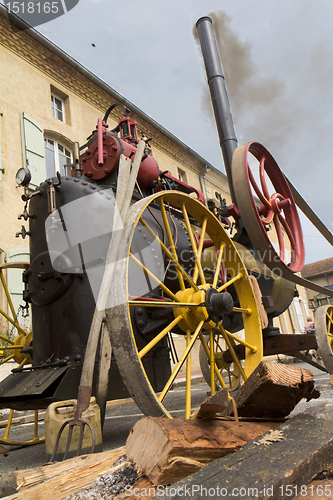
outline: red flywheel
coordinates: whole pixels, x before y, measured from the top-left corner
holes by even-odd
[[[267,149],[257,142],[250,142],[237,148],[234,153],[232,163],[232,181],[237,205],[246,230],[260,260],[274,271],[287,269],[293,272],[298,272],[303,268],[305,255],[302,230],[295,202],[285,177],[274,159]]]

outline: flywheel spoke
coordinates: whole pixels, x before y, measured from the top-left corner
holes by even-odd
[[[281,260],[284,261],[285,255],[285,249],[283,236],[280,223],[279,220],[279,218],[275,215],[273,219],[274,223],[274,224],[278,238],[279,250],[279,255]]]
[[[248,164],[248,173],[250,182],[255,192],[260,200],[267,209],[268,210],[272,209],[271,208],[271,206],[269,202],[269,199],[266,199],[263,195],[260,189],[257,184],[250,168]]]
[[[263,156],[260,161],[259,171],[260,175],[260,180],[262,188],[263,193],[266,199],[269,200],[271,199],[267,186],[265,176],[265,160],[266,160],[265,156]]]

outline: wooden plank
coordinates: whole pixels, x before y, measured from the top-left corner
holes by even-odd
[[[21,499],[30,500],[44,500],[48,496],[54,500],[59,500],[89,485],[99,477],[105,473],[110,473],[113,464],[125,451],[123,446],[114,450],[76,457],[60,462],[47,464],[41,467],[5,474],[0,477],[0,496],[6,496],[6,500],[17,500]]]
[[[216,420],[201,420],[193,419],[189,420],[146,417],[135,424],[126,442],[126,453],[128,457],[132,458],[151,482],[156,485],[170,484],[186,476],[203,467],[206,463],[234,452],[239,449],[252,439],[278,426],[278,422],[242,422],[238,424],[234,421]]]
[[[330,404],[323,406],[317,406],[291,418],[274,431],[276,439],[265,445],[262,437],[246,444],[242,450],[210,463],[194,474],[183,480],[173,484],[172,500],[182,500],[186,494],[186,499],[211,498],[228,497],[238,500],[282,500],[292,497],[286,495],[286,486],[292,487],[306,485],[333,460],[333,408]],[[151,497],[155,500],[172,497],[168,494]],[[265,435],[267,441],[269,436]],[[323,496],[321,498],[332,498]]]
[[[309,400],[320,396],[320,392],[314,388],[313,374],[310,370],[298,367],[265,361],[262,361],[238,391],[234,399],[236,403],[239,416],[246,417],[281,418],[288,415],[302,398]],[[233,415],[233,407],[230,401],[223,415]]]

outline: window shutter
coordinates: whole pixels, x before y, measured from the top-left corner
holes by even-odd
[[[34,120],[22,111],[21,116],[21,125],[22,143],[23,161],[24,167],[28,167],[31,172],[32,178],[30,185],[34,186],[39,186],[40,183],[45,181],[46,177],[46,170],[44,144],[43,128]]]

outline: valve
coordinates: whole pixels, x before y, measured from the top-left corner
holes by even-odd
[[[26,231],[25,227],[23,226],[21,226],[21,231],[17,233],[16,234],[17,239],[18,237],[22,236],[23,239],[25,239],[27,235],[30,236],[31,236],[31,232],[30,231]]]

